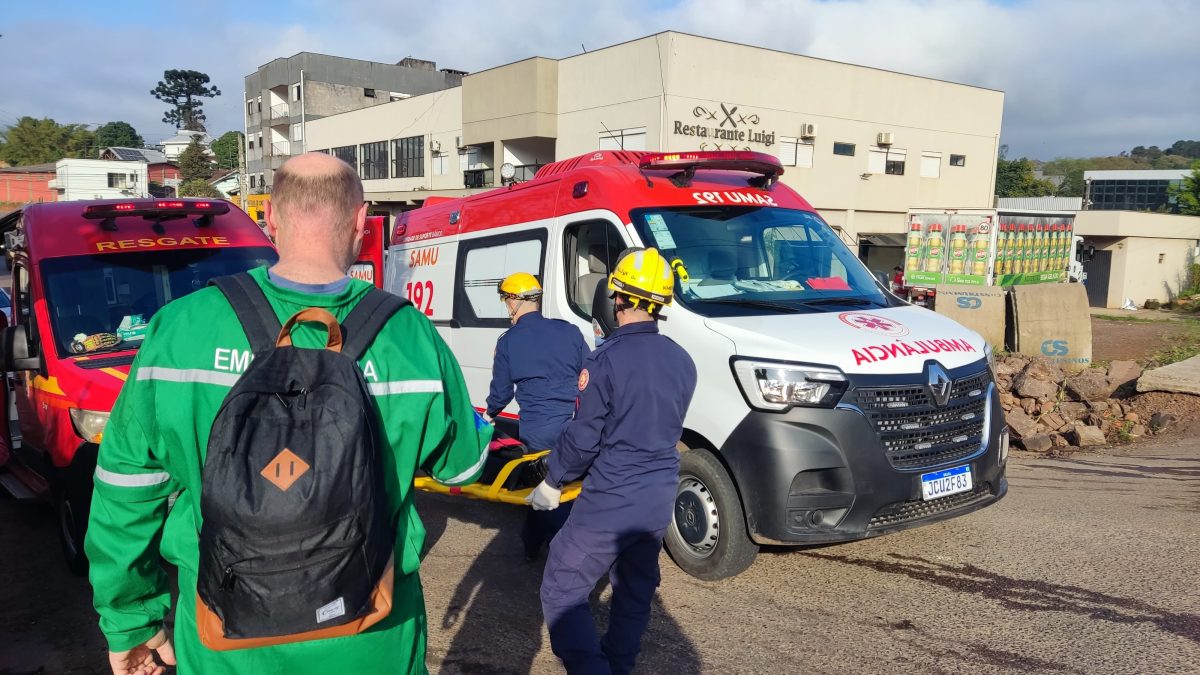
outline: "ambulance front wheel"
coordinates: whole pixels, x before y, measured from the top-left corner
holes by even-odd
[[[681,453],[679,481],[672,520],[665,538],[666,548],[678,566],[692,576],[709,582],[735,576],[748,568],[757,557],[758,547],[749,538],[743,511],[738,494],[728,473],[718,459],[705,449],[692,449]]]
[[[97,445],[85,444],[78,451],[71,465],[56,472],[53,488],[54,504],[57,518],[59,539],[66,564],[71,573],[81,576],[87,576],[88,564],[84,550],[84,543],[90,510],[93,483],[92,478],[96,463]]]

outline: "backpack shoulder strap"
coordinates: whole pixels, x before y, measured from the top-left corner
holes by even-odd
[[[390,318],[409,302],[393,294],[373,287],[357,304],[342,323],[343,332],[345,336],[342,348],[342,353],[358,361]]]
[[[208,283],[219,288],[229,301],[242,325],[254,353],[258,354],[275,348],[282,325],[262,290],[249,274],[244,272],[215,278]]]

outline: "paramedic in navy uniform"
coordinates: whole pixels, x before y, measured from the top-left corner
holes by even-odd
[[[552,449],[574,412],[578,393],[576,380],[589,349],[579,329],[567,322],[543,317],[539,310],[542,293],[541,285],[533,275],[518,271],[498,283],[498,291],[513,325],[497,342],[486,412],[489,422],[501,412],[515,396],[520,409],[519,439],[532,451]],[[567,509],[557,514],[530,512],[521,534],[527,560],[535,559],[542,546],[553,537],[567,517]]]
[[[671,521],[678,481],[679,459],[676,447],[696,383],[696,367],[684,349],[658,332],[659,311],[672,300],[673,272],[657,249],[631,249],[622,256],[609,279],[618,327],[585,361],[578,383],[580,398],[577,412],[547,459],[547,478],[528,498],[535,509],[556,509],[563,484],[586,473],[583,488],[564,527],[553,539],[541,586],[541,601],[554,653],[563,661],[568,673],[629,673],[633,669],[660,577],[658,563],[664,534]],[[613,590],[608,632],[599,640],[588,599],[599,579],[608,573]]]

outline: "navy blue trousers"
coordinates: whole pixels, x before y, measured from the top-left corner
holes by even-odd
[[[649,622],[652,600],[660,581],[659,558],[665,529],[656,532],[612,533],[594,531],[581,524],[577,511],[552,541],[541,588],[541,602],[553,649],[571,675],[624,674],[633,670],[640,647],[641,638]],[[608,630],[603,639],[599,639],[589,603],[589,598],[597,583],[607,573],[613,588]]]

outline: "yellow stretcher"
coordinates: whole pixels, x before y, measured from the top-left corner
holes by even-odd
[[[510,490],[503,487],[512,473],[520,466],[534,461],[548,454],[548,449],[523,455],[506,463],[497,475],[494,481],[490,484],[479,482],[463,486],[447,486],[427,476],[417,477],[414,481],[414,487],[422,491],[518,505],[526,505],[525,499],[531,493],[533,488],[524,488],[516,490]],[[567,502],[575,499],[581,490],[582,482],[577,480],[563,487],[560,502]]]

